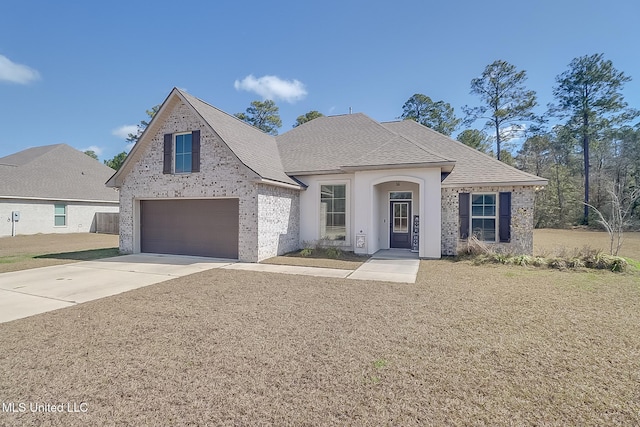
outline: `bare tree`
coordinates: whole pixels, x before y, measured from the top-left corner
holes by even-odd
[[[629,225],[632,211],[636,201],[640,200],[640,189],[636,189],[625,195],[619,187],[610,189],[609,188],[608,193],[610,197],[610,212],[608,220],[602,212],[593,206],[585,203],[585,205],[593,209],[599,217],[598,221],[606,230],[609,235],[610,241],[610,254],[617,256],[622,245],[624,232],[625,227]]]

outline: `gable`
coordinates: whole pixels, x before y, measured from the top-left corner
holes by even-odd
[[[192,96],[174,88],[136,144],[132,149],[120,170],[108,181],[106,185],[118,187],[122,185],[126,176],[132,171],[133,167],[143,156],[154,137],[169,119],[172,110],[180,106],[184,107],[186,112],[199,122],[199,127],[202,131],[206,130],[216,136],[218,140],[228,148],[237,161],[257,175],[261,179],[299,187],[297,183],[284,173],[273,137],[260,131],[232,116]],[[205,160],[205,153],[201,153],[201,162]],[[185,128],[180,131],[186,131],[195,130]]]

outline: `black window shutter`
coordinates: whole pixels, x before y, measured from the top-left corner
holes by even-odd
[[[173,138],[172,134],[164,134],[164,148],[163,155],[164,153],[163,174],[172,174],[172,156]]]
[[[200,130],[193,130],[192,133],[192,159],[191,172],[200,172]]]
[[[470,223],[470,193],[459,193],[459,213],[460,239],[466,239],[469,237]]]
[[[510,242],[511,232],[510,234],[511,218],[511,192],[499,192],[499,238],[500,242],[506,243]]]

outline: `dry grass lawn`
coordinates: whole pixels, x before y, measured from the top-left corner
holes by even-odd
[[[0,237],[0,273],[74,262],[108,256],[118,256],[118,235],[87,233],[71,233],[69,234],[49,234],[21,235],[13,237]]]
[[[564,248],[570,251],[576,249],[581,249],[585,247],[589,247],[593,249],[599,249],[608,254],[611,246],[608,234],[603,231],[594,231],[578,229],[574,230],[548,229],[540,229],[534,231],[534,251],[535,255],[553,254]],[[624,239],[619,255],[640,261],[640,232],[627,232],[623,234]]]
[[[640,425],[640,284],[638,275],[603,272],[563,272],[440,260],[422,261],[417,283],[411,285],[225,270],[212,270],[62,310],[0,325],[0,394],[2,402],[87,403],[87,413],[0,413],[0,425],[408,425]]]

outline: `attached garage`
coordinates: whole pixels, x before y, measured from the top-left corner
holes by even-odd
[[[144,253],[156,253],[238,259],[239,213],[239,199],[172,199],[170,200],[140,200],[140,250]]]

